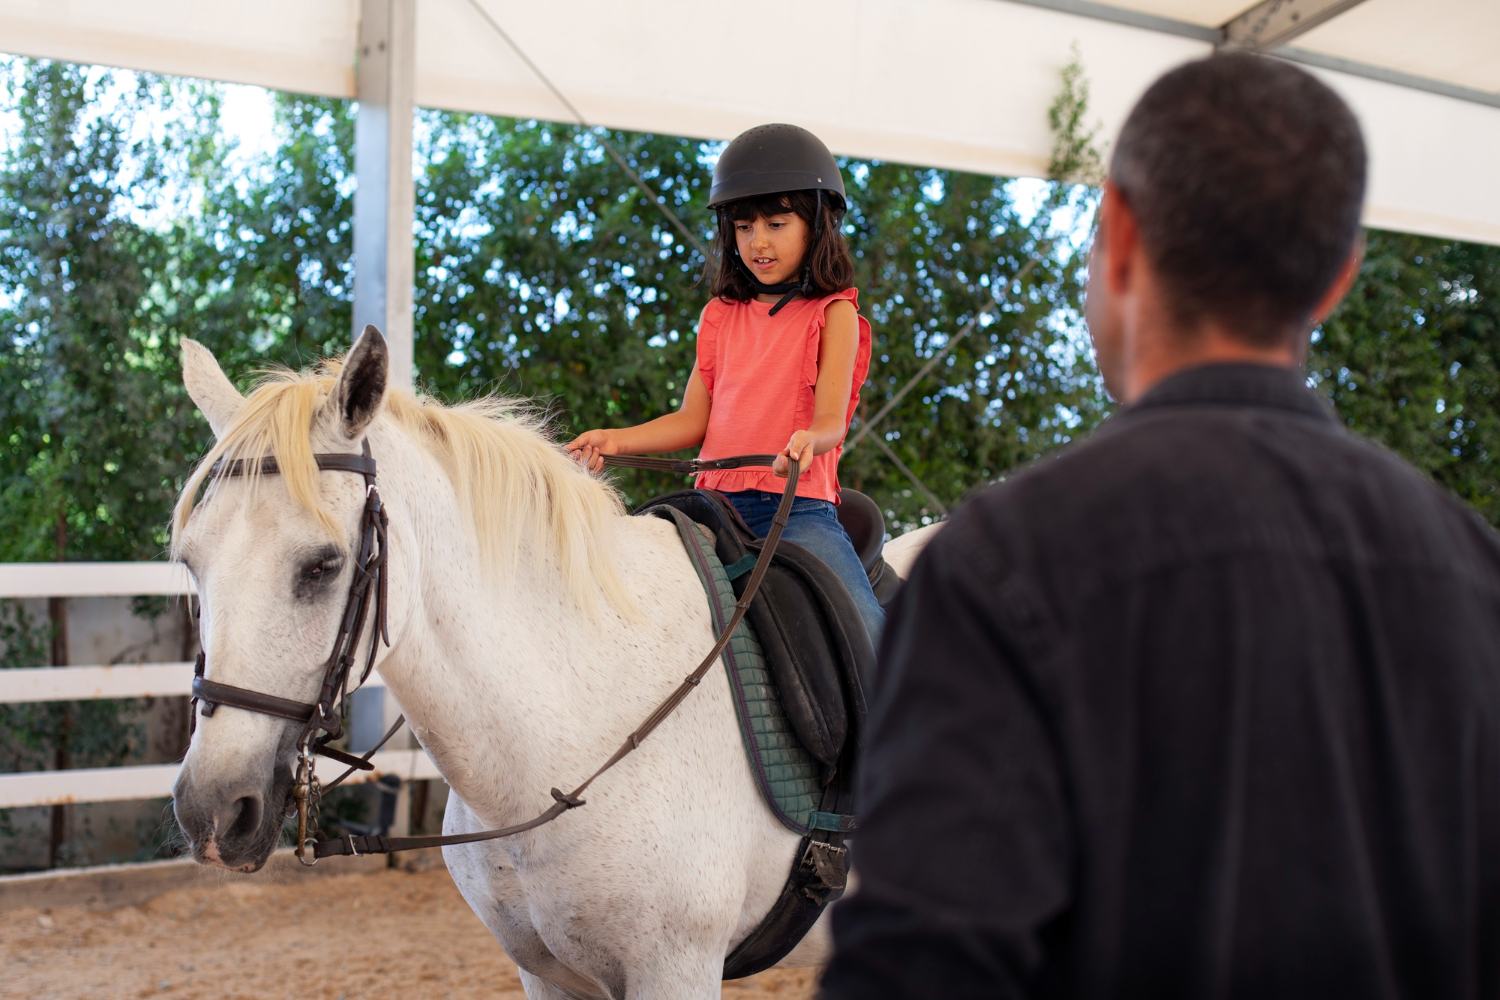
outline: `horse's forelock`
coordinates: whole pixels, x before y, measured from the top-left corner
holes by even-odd
[[[199,463],[185,485],[174,510],[172,543],[175,556],[181,533],[199,500],[199,495],[208,480],[215,463],[249,460],[242,476],[252,491],[257,488],[262,475],[257,459],[270,455],[276,459],[279,475],[294,502],[315,516],[337,545],[347,544],[337,524],[322,504],[317,484],[317,469],[311,442],[312,423],[322,401],[332,390],[335,378],[325,373],[310,374],[279,370],[265,371],[234,422]]]

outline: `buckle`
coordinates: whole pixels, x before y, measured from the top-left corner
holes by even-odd
[[[848,848],[814,840],[809,843],[799,864],[803,872],[810,872],[817,878],[818,886],[805,886],[803,891],[812,896],[815,891],[835,895],[842,894],[847,884]]]

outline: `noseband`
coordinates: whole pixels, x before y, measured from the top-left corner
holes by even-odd
[[[348,472],[362,476],[366,485],[359,544],[343,614],[331,653],[325,663],[321,687],[316,702],[301,702],[207,679],[205,653],[197,654],[190,706],[190,726],[195,730],[197,713],[209,718],[222,705],[300,723],[303,727],[297,742],[300,757],[296,794],[299,808],[299,856],[308,812],[303,800],[309,798],[315,808],[318,788],[310,763],[313,753],[328,757],[355,769],[370,770],[369,757],[360,758],[326,745],[343,734],[350,679],[356,653],[373,600],[375,622],[368,653],[357,683],[362,685],[371,672],[381,639],[389,647],[387,616],[387,518],[376,483],[376,464],[366,440],[361,454],[343,453],[318,454],[313,457],[319,470]],[[281,471],[274,457],[217,462],[210,471],[211,480],[242,476],[257,468],[261,475],[276,475]]]

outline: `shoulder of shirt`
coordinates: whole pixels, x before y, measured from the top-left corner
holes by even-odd
[[[840,297],[827,301],[825,308],[825,316],[831,318],[842,315],[851,319],[857,315],[857,306],[847,298]]]
[[[1115,417],[1081,439],[1033,461],[992,484],[978,488],[959,505],[921,558],[934,557],[948,586],[980,594],[1030,595],[1031,605],[1045,611],[1044,618],[1061,617],[1062,583],[1086,584],[1099,566],[1101,538],[1126,529],[1119,516],[1122,498],[1151,488],[1152,469],[1182,458],[1163,446],[1147,421]]]
[[[700,329],[705,325],[715,327],[722,326],[726,318],[735,310],[744,307],[745,303],[732,301],[719,296],[714,296],[705,305],[700,313],[699,323]]]
[[[1070,548],[1108,522],[1108,508],[1127,492],[1138,488],[1156,460],[1173,461],[1153,439],[1149,428],[1132,426],[1134,422],[1113,418],[1087,436],[1036,459],[991,484],[980,487],[966,497],[951,518],[946,545],[959,547],[954,551],[977,577],[992,585],[1001,578],[1038,569],[1033,560],[1064,540]]]
[[[857,287],[852,286],[820,296],[815,299],[806,300],[821,309],[829,310],[841,303],[847,302],[852,309],[858,310],[858,303],[859,291]]]
[[[1097,538],[1127,530],[1120,523],[1120,512],[1140,504],[1173,506],[1178,487],[1204,484],[1205,469],[1219,467],[1223,477],[1209,481],[1216,490],[1235,492],[1254,472],[1253,464],[1240,471],[1222,468],[1228,457],[1253,446],[1254,434],[1229,430],[1246,411],[1229,408],[1191,413],[1174,408],[1120,412],[1088,435],[971,494],[960,507],[969,537],[964,544],[973,552],[1004,550],[1029,555],[1003,568],[1008,572],[1028,564],[1032,570],[1050,572],[1028,556],[1053,564],[1041,554],[1066,551],[1085,561]],[[1484,520],[1400,456],[1332,421],[1315,450],[1306,456],[1309,469],[1321,463],[1350,463],[1381,480],[1407,505],[1422,507],[1427,521],[1455,519],[1473,526]],[[1304,416],[1254,409],[1260,420],[1306,420]],[[1478,534],[1500,539],[1486,522]]]

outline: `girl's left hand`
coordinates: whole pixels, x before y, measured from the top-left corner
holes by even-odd
[[[786,447],[775,459],[772,469],[776,475],[786,476],[789,468],[788,458],[794,457],[798,460],[800,472],[805,472],[814,456],[813,436],[810,430],[798,430],[793,433]]]
[[[602,472],[604,464],[604,456],[618,453],[620,449],[610,429],[593,429],[579,435],[563,447],[577,461],[596,474]]]

